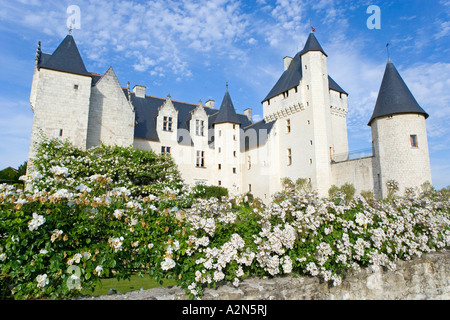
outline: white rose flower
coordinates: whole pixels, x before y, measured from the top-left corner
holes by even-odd
[[[175,265],[176,265],[174,260],[167,257],[166,256],[163,262],[161,262],[161,268],[165,271],[166,271],[175,267]]]
[[[45,287],[49,282],[48,277],[47,279],[47,274],[42,274],[44,275],[38,275],[36,278],[37,282],[38,282],[37,286],[40,288]]]

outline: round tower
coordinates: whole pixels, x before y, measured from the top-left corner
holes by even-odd
[[[391,180],[395,180],[398,184],[400,194],[403,194],[406,188],[420,186],[427,181],[431,182],[431,174],[426,127],[425,121],[429,116],[419,105],[389,58],[387,64],[373,114],[368,124],[372,130],[374,161],[374,192],[377,198],[386,198],[388,191],[386,183]]]

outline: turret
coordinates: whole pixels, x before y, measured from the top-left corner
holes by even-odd
[[[217,174],[215,176],[217,180],[217,185],[228,188],[230,192],[235,194],[240,193],[241,181],[240,150],[240,121],[238,116],[235,111],[228,89],[228,85],[220,108],[217,114],[213,116],[214,136],[214,144],[216,164],[216,169],[214,170]]]
[[[327,196],[331,183],[331,158],[330,149],[332,146],[329,87],[327,65],[327,56],[321,46],[311,31],[304,48],[300,54],[301,58],[301,65],[303,76],[301,81],[302,85],[302,92],[304,96],[304,104],[310,115],[309,123],[310,131],[310,139],[313,144],[311,155],[306,164],[311,167],[313,173],[312,182],[313,188],[317,190],[320,196]]]
[[[398,183],[400,194],[403,194],[406,188],[419,186],[427,181],[431,183],[431,174],[426,127],[425,121],[429,116],[419,105],[390,59],[389,58],[386,67],[373,114],[368,124],[372,129],[374,160],[374,188],[377,198],[384,198],[388,193],[386,183],[390,180],[394,180]]]
[[[47,138],[55,138],[66,139],[76,146],[82,149],[86,149],[89,110],[92,76],[86,69],[72,35],[68,34],[53,54],[42,53],[39,42],[35,60],[36,61],[30,97],[31,107],[34,113],[29,158],[34,158],[34,144],[39,141],[39,131],[43,132]]]

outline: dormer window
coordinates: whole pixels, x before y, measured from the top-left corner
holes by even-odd
[[[163,119],[163,131],[167,131],[171,132],[172,130],[173,118],[171,117],[164,116]]]
[[[204,136],[204,121],[202,120],[196,120],[196,135],[199,136]]]

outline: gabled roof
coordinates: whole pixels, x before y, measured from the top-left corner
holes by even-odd
[[[397,114],[412,113],[422,114],[428,119],[428,115],[419,105],[395,67],[390,59],[389,59],[387,63],[373,114],[368,124],[369,126],[374,119],[379,117]]]
[[[223,99],[220,109],[213,122],[213,124],[226,123],[226,122],[240,124],[240,120],[235,111],[235,109],[231,100],[231,98],[227,88],[226,92]]]
[[[299,85],[302,78],[302,55],[308,52],[313,51],[319,51],[326,55],[326,54],[317,40],[313,33],[310,33],[307,41],[303,49],[295,55],[290,64],[288,68],[281,76],[269,93],[262,102],[264,102],[274,97]],[[328,77],[329,83],[329,89],[346,94],[348,94],[330,77]]]
[[[87,76],[91,76],[91,74],[87,71],[72,35],[67,35],[65,39],[61,43],[52,55],[46,54],[42,54],[39,63],[40,68],[50,69],[60,71]]]

